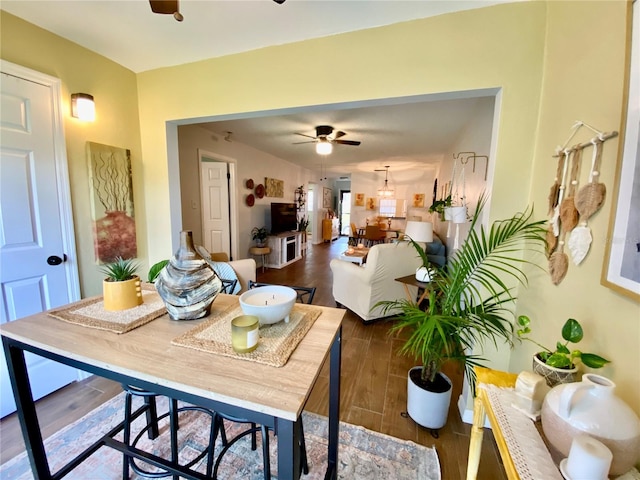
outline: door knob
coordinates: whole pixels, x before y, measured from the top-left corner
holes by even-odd
[[[55,255],[49,256],[47,259],[47,263],[50,265],[55,266],[60,264],[67,260],[67,258],[66,254],[63,254],[63,258],[60,257]]]

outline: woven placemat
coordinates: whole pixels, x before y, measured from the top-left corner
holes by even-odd
[[[105,311],[102,297],[86,299],[67,306],[51,310],[47,313],[53,317],[63,321],[87,327],[110,331],[119,334],[125,333],[149,322],[163,315],[166,311],[164,303],[153,286],[142,285],[143,304],[126,310],[116,311]]]
[[[277,367],[284,366],[291,354],[322,312],[321,308],[296,303],[290,313],[290,319],[287,324],[283,321],[270,325],[264,325],[260,327],[260,337],[257,348],[253,352],[243,353],[238,353],[233,350],[231,343],[231,319],[243,315],[241,307],[237,304],[173,340],[173,344],[220,355],[251,361]]]

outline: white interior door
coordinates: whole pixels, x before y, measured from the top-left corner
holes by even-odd
[[[64,200],[69,198],[61,190],[68,188],[66,167],[63,142],[62,132],[56,116],[59,112],[54,88],[7,73],[12,70],[11,64],[2,62],[0,121],[0,323],[5,323],[79,299],[77,284],[77,268],[68,264],[76,259],[72,228],[63,221],[70,216],[70,205]],[[27,362],[34,397],[39,398],[77,379],[77,370],[28,353]],[[16,410],[3,353],[0,368],[1,417]],[[61,173],[61,162],[65,169]]]
[[[230,215],[228,169],[227,163],[214,161],[201,156],[201,169],[200,173],[202,214],[202,235],[204,246],[209,252],[225,252],[231,257]]]

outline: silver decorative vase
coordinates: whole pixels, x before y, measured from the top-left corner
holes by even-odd
[[[192,231],[180,231],[180,247],[163,270],[162,269],[155,283],[158,293],[164,302],[171,319],[176,320],[192,320],[204,317],[210,313],[211,305],[222,288],[222,283],[209,264],[210,258],[206,259],[202,255],[209,255],[203,247],[194,248]]]

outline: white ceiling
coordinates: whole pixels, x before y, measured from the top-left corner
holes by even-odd
[[[136,72],[191,62],[271,46],[491,5],[515,0],[472,1],[438,0],[287,0],[281,5],[269,0],[228,0],[224,1],[180,0],[180,9],[185,21],[178,22],[170,15],[153,14],[147,0],[2,0],[0,8],[102,55]],[[436,163],[451,153],[448,148],[482,108],[493,108],[493,99],[444,97],[388,100],[385,104],[376,103],[322,106],[302,111],[272,112],[241,119],[230,117],[203,126],[223,138],[228,130],[232,132],[231,139],[311,169],[322,168],[332,177],[358,171],[369,171],[387,164],[403,169],[413,168],[417,163]],[[337,145],[329,158],[316,155],[313,144],[291,145],[305,139],[294,133],[314,134],[315,125],[330,125],[347,133],[344,140],[361,140],[361,146]],[[465,96],[485,96],[496,92],[479,92]]]

